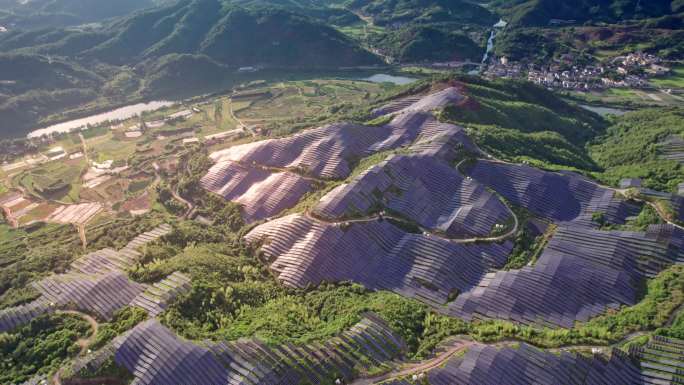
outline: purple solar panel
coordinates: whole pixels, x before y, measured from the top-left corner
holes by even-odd
[[[228,370],[222,366],[209,350],[189,342],[183,341],[156,320],[149,320],[137,326],[121,340],[116,348],[115,359],[116,363],[124,367],[136,377],[136,384],[174,385],[181,384],[228,384]]]
[[[53,312],[59,309],[75,307],[82,311],[106,320],[110,318],[116,310],[128,305],[149,286],[130,281],[125,271],[128,267],[132,266],[140,255],[135,249],[170,232],[171,226],[164,224],[151,231],[138,235],[121,250],[104,249],[87,254],[72,263],[68,272],[64,274],[55,274],[32,284],[41,294],[40,298],[30,303],[0,311],[0,332],[9,331],[28,322],[39,315]],[[151,287],[153,292],[162,295],[154,298],[155,306],[165,307],[175,296],[154,291],[155,287]]]
[[[315,384],[331,383],[338,377],[350,382],[355,376],[357,369],[371,362],[375,365],[385,364],[405,354],[407,348],[401,337],[394,333],[384,321],[371,313],[365,315],[361,321],[339,336],[330,338],[323,344],[296,345],[288,344],[277,346],[269,346],[257,340],[242,339],[234,342],[207,342],[202,345],[189,341],[182,340],[156,320],[150,320],[140,324],[127,333],[117,338],[112,344],[112,351],[116,362],[135,375],[135,384],[194,384],[199,385],[230,384],[275,385],[298,385],[304,382]]]
[[[477,288],[462,294],[446,308],[445,313],[467,319],[480,318],[493,318],[509,320],[527,324],[539,324],[566,327],[572,327],[576,321],[585,321],[604,312],[608,308],[616,308],[622,305],[634,305],[638,299],[637,282],[644,277],[651,277],[673,263],[680,263],[684,257],[684,251],[681,247],[682,231],[669,226],[669,232],[661,226],[653,226],[647,233],[629,232],[609,232],[578,227],[560,228],[534,266],[512,271],[501,271],[484,279]]]
[[[415,96],[405,98],[394,101],[389,104],[373,110],[372,115],[376,117],[391,114],[414,112],[428,112],[451,105],[455,104],[464,99],[458,88],[450,87],[443,90],[423,97]]]
[[[452,358],[444,365],[428,372],[426,382],[432,385],[504,385],[535,384],[553,385],[557,384],[592,385],[621,384],[644,384],[639,368],[625,354],[618,350],[613,350],[610,356],[607,360],[600,356],[587,357],[579,354],[566,352],[555,354],[543,351],[526,344],[521,344],[517,348],[507,347],[501,348],[477,344],[468,349],[464,356]],[[405,380],[397,380],[386,383],[390,385],[408,385],[413,383]]]
[[[353,162],[378,151],[388,150],[411,144],[416,140],[423,141],[432,137],[436,138],[446,133],[458,134],[461,129],[454,125],[439,123],[431,114],[420,112],[412,112],[396,116],[389,124],[382,126],[364,126],[348,123],[339,123],[305,131],[285,138],[272,139],[236,146],[210,154],[211,158],[218,163],[229,161],[239,162],[245,165],[256,165],[294,170],[319,178],[330,179],[342,179],[349,175]],[[463,139],[472,146],[471,141]],[[466,136],[461,132],[460,137]]]
[[[145,286],[129,280],[127,275],[122,272],[111,272],[101,275],[85,275],[71,274],[51,276],[33,285],[50,301],[58,306],[74,305],[79,309],[91,314],[97,315],[103,319],[110,319],[115,311],[127,305],[138,295],[144,291]]]
[[[342,185],[327,194],[314,209],[314,214],[320,217],[331,219],[342,219],[367,215],[382,208],[416,222],[423,227],[445,233],[448,237],[483,236],[491,235],[494,225],[506,223],[512,216],[510,210],[493,194],[481,184],[469,178],[464,177],[452,166],[431,155],[418,154],[403,156],[396,155],[366,171],[349,184]]]
[[[322,282],[354,281],[373,289],[387,289],[411,297],[418,298],[435,306],[444,304],[454,290],[467,291],[479,282],[489,269],[504,265],[512,247],[511,242],[482,244],[459,244],[435,237],[407,233],[386,221],[373,220],[345,225],[330,224],[304,216],[295,214],[278,219],[257,227],[244,238],[249,242],[264,245],[262,250],[273,262],[270,267],[284,284],[294,287],[305,287],[310,284],[316,285]]]
[[[226,199],[241,204],[245,221],[249,223],[273,216],[288,208],[294,207],[304,194],[311,190],[312,182],[297,174],[290,172],[273,172],[250,166],[246,166],[230,161],[223,161],[213,166],[201,181],[201,185],[206,189],[222,196]]]
[[[592,221],[592,214],[601,212],[609,222],[619,224],[624,223],[626,218],[638,213],[639,207],[624,200],[617,198],[612,190],[600,186],[575,173],[567,172],[559,173],[543,171],[529,166],[510,164],[492,161],[478,161],[471,172],[471,176],[479,182],[492,188],[515,205],[523,207],[538,215],[561,224],[571,224],[592,227],[598,226]]]

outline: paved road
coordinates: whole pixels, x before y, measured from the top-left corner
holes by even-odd
[[[454,344],[445,351],[434,358],[426,361],[399,369],[383,375],[359,379],[351,383],[351,385],[369,385],[379,383],[397,378],[410,376],[427,372],[440,366],[441,366],[452,357],[457,354],[464,351],[477,343],[469,340],[457,340]]]

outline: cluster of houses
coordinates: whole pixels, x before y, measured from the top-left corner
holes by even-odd
[[[125,137],[133,139],[141,137],[146,129],[151,128],[159,128],[170,122],[179,121],[184,121],[190,118],[195,113],[202,112],[198,108],[194,107],[191,109],[185,109],[169,115],[161,119],[148,122],[142,122],[131,127],[124,132]],[[121,125],[116,126],[112,126],[112,129],[116,129],[121,127]]]
[[[536,84],[549,88],[587,91],[591,90],[613,88],[644,88],[649,86],[649,78],[655,76],[661,76],[669,73],[670,69],[662,64],[662,60],[655,55],[638,52],[614,58],[602,64],[594,65],[572,65],[574,58],[569,54],[563,55],[558,62],[545,66],[515,62],[510,62],[506,56],[489,65],[484,74],[487,78],[502,78],[525,79]]]

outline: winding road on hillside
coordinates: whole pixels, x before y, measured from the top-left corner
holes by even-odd
[[[497,236],[465,238],[456,238],[448,237],[443,234],[421,226],[416,223],[405,218],[384,214],[376,214],[346,219],[337,219],[318,216],[310,212],[305,213],[308,217],[333,225],[342,225],[358,223],[367,223],[387,219],[402,223],[411,226],[417,226],[423,234],[446,240],[453,243],[466,244],[481,242],[490,242],[494,243],[501,242],[516,235],[519,229],[519,221],[518,217],[508,204],[504,201],[500,199],[509,212],[514,222],[512,228],[503,234]],[[282,172],[288,172],[293,173],[306,180],[316,183],[326,183],[326,180],[306,175],[299,170],[289,168],[258,165],[255,164],[249,165],[239,161],[234,162],[247,167],[254,167],[266,171],[275,173]],[[458,167],[463,163],[464,159],[455,168],[460,171]]]
[[[522,343],[530,343],[522,340],[510,339],[505,339],[490,343],[486,343],[474,341],[468,336],[462,336],[453,341],[443,352],[439,353],[431,359],[418,363],[403,366],[388,373],[382,375],[360,378],[350,383],[350,385],[368,385],[381,384],[393,380],[404,378],[415,375],[426,374],[430,371],[444,365],[453,357],[459,354],[464,353],[470,348],[477,345],[485,345],[500,348],[510,347],[515,344]],[[638,331],[627,334],[619,340],[607,345],[568,345],[555,348],[538,348],[548,352],[553,353],[557,353],[580,350],[589,350],[598,349],[602,351],[605,349],[612,349],[639,337],[651,334],[647,331]],[[680,308],[674,311],[665,327],[669,326]]]
[[[178,185],[174,188],[170,188],[169,190],[173,198],[185,205],[187,208],[186,212],[181,216],[184,219],[188,219],[195,208],[195,205],[181,196],[178,191]],[[153,185],[159,184],[163,177],[160,174],[160,167],[157,162],[153,162],[153,167],[155,174],[155,179]]]
[[[99,328],[99,323],[91,316],[87,314],[77,311],[67,310],[57,311],[56,314],[65,314],[78,316],[84,320],[90,325],[91,329],[91,333],[90,337],[78,339],[76,342],[81,348],[79,355],[83,355],[87,354],[89,348],[95,341]],[[61,376],[66,366],[63,366],[55,372],[52,378],[52,384],[57,385],[62,385]]]
[[[588,181],[599,187],[612,191],[621,195],[622,196],[635,201],[647,204],[653,208],[661,219],[666,223],[675,227],[681,230],[684,230],[684,226],[678,224],[673,222],[669,219],[669,215],[662,210],[662,208],[653,202],[638,197],[630,196],[629,191],[631,189],[623,189],[605,185],[591,179],[587,178],[585,179]],[[485,159],[493,162],[518,166],[529,166],[528,164],[511,162],[499,159],[490,154],[480,150],[485,155]],[[462,160],[456,167],[460,166],[463,162]]]

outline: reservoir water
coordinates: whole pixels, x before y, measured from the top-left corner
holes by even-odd
[[[175,102],[165,101],[152,101],[147,103],[140,103],[119,108],[111,111],[52,125],[47,127],[35,130],[28,134],[28,138],[33,138],[56,133],[65,133],[82,128],[88,125],[95,125],[110,121],[123,120],[131,118],[144,112],[152,111],[175,104]]]
[[[407,77],[401,76],[397,76],[386,74],[376,74],[369,77],[360,80],[362,80],[377,83],[392,83],[396,85],[404,85],[412,83],[418,79]]]

